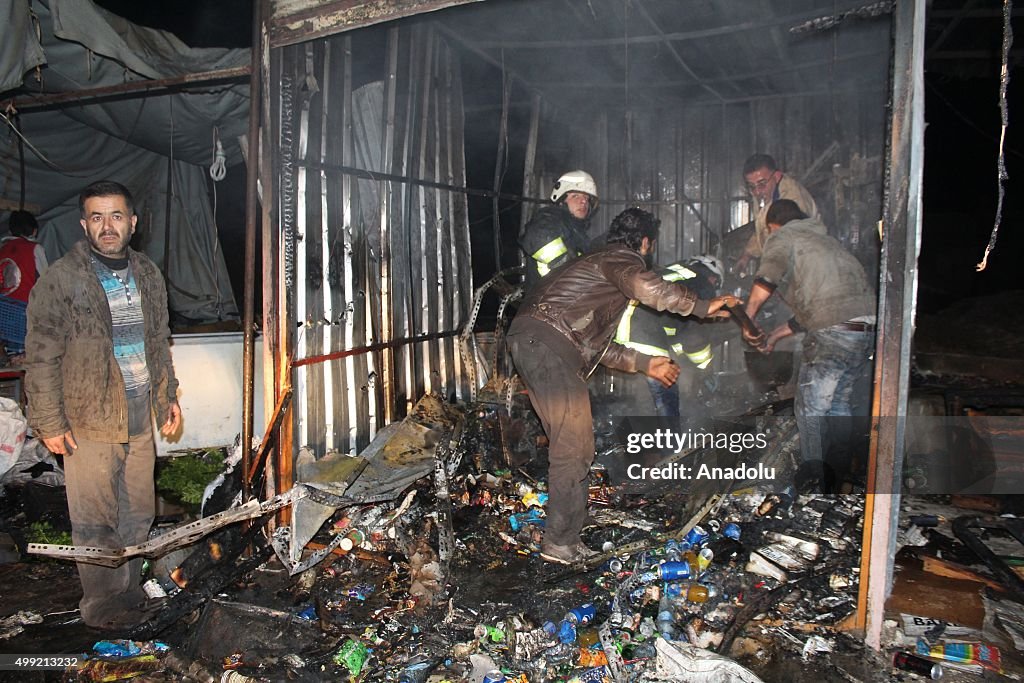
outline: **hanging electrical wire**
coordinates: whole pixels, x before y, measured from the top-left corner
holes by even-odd
[[[1013,36],[1011,24],[1012,8],[1012,0],[1003,0],[1003,29],[1002,58],[1000,80],[1000,103],[1001,129],[997,167],[998,182],[998,194],[996,212],[993,229],[982,259],[976,267],[976,271],[983,271],[987,266],[987,259],[995,246],[1001,221],[1003,205],[1005,196],[1005,184],[1008,178],[1005,163],[1004,145],[1008,122],[1008,111],[1007,94],[1009,79],[1009,55],[1013,40]]]

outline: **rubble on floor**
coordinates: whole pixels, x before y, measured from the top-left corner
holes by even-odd
[[[456,417],[448,406],[418,417],[420,427],[396,428],[402,446],[377,448],[392,465],[347,463],[346,486],[315,489],[321,519],[298,546],[236,521],[190,547],[148,564],[152,578],[168,595],[168,609],[156,622],[126,634],[99,633],[80,624],[73,613],[77,584],[73,565],[35,558],[0,569],[5,595],[30,581],[36,586],[9,604],[0,652],[65,653],[83,657],[79,668],[53,674],[68,680],[191,680],[471,682],[620,681],[907,681],[919,661],[903,655],[894,669],[893,654],[949,658],[968,650],[986,672],[994,668],[997,648],[1004,674],[1011,671],[1010,650],[986,628],[964,633],[990,649],[950,647],[941,630],[889,624],[889,650],[879,655],[848,633],[857,607],[865,496],[796,492],[792,487],[768,488],[738,482],[731,493],[682,494],[670,488],[644,492],[616,485],[600,462],[592,471],[589,523],[582,538],[602,555],[588,565],[567,567],[545,563],[538,557],[546,500],[543,457],[512,465],[502,441],[501,411],[481,404]],[[980,611],[995,632],[1020,627],[1020,612],[994,594]],[[395,484],[382,501],[351,498],[359,470]],[[904,608],[912,626],[929,616],[913,605]],[[45,581],[61,586],[66,595],[42,596]],[[770,449],[784,459],[793,451],[774,442]],[[964,546],[953,536],[942,553]],[[406,465],[417,470],[411,481],[399,471]],[[21,670],[7,680],[28,680]],[[793,439],[792,431],[782,431],[777,439]],[[313,551],[325,558],[312,564]]]

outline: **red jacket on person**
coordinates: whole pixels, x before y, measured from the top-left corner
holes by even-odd
[[[17,236],[4,240],[0,245],[0,294],[28,303],[29,293],[36,282],[38,277],[35,250],[38,245],[35,241],[23,236]]]

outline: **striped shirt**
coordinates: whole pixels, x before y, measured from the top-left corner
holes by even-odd
[[[148,394],[150,380],[145,351],[145,333],[141,299],[135,280],[129,267],[118,271],[111,270],[93,257],[92,262],[99,281],[107,296],[112,322],[114,356],[121,370],[128,400]]]

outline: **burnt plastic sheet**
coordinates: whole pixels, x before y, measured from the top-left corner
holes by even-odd
[[[355,502],[377,502],[393,500],[410,485],[433,472],[437,448],[446,434],[451,434],[462,419],[461,414],[446,404],[436,395],[428,394],[419,400],[407,417],[382,429],[364,451],[356,459],[345,456],[330,456],[298,467],[299,477],[307,487]],[[292,562],[297,562],[304,547],[340,505],[309,495],[293,506],[291,541],[289,556]]]
[[[225,656],[235,652],[241,652],[244,661],[252,663],[269,656],[278,656],[302,651],[321,634],[314,623],[302,619],[296,615],[256,605],[220,600],[211,600],[205,607],[185,649],[192,658],[210,662],[221,662]]]

